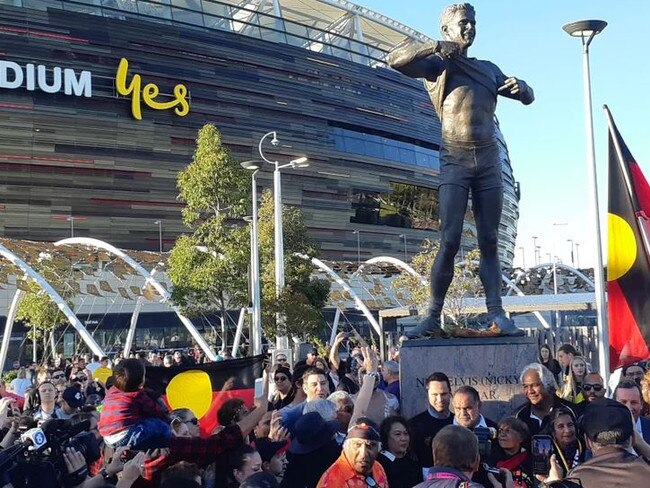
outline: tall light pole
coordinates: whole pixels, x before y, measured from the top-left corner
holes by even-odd
[[[69,216],[65,219],[69,222],[70,222],[70,226],[71,238],[75,237],[74,236],[74,222],[77,218],[73,216]]]
[[[579,243],[577,242],[575,242],[575,253],[577,269],[580,269],[579,252]]]
[[[574,250],[574,243],[573,239],[567,239],[567,243],[568,241],[570,244],[570,254],[571,264],[575,269]]]
[[[525,259],[525,249],[522,245],[519,249],[521,251],[522,255],[522,269],[526,270]]]
[[[163,247],[162,228],[162,222],[161,220],[157,220],[153,223],[157,225],[158,225],[159,243],[159,252],[163,254]]]
[[[592,222],[596,248],[596,263],[594,267],[594,278],[598,328],[599,332],[599,372],[607,384],[609,377],[609,341],[603,267],[602,244],[601,239],[595,149],[593,123],[589,52],[589,47],[594,37],[604,30],[608,23],[601,20],[583,20],[570,23],[563,26],[563,30],[570,35],[581,39],[583,48],[583,74],[585,109],[588,178],[591,198]]]
[[[353,234],[356,234],[357,238],[357,258],[358,266],[362,265],[361,264],[360,251],[360,231],[358,230],[353,230]]]
[[[251,299],[253,312],[252,315],[252,334],[251,343],[254,356],[262,353],[261,303],[260,278],[258,236],[258,213],[256,176],[260,167],[259,163],[252,161],[241,162],[241,167],[251,171],[252,193],[251,237],[250,241],[251,249]]]
[[[533,241],[534,257],[534,265],[540,264],[538,262],[537,255],[537,251],[538,247],[536,243],[538,238],[537,236],[532,236]]]
[[[404,255],[404,262],[407,263],[408,263],[408,259],[407,242],[407,238],[405,234],[400,234],[399,237],[403,239]]]
[[[541,246],[535,246],[535,265],[540,264],[541,260]]]
[[[275,130],[267,133],[261,138],[258,146],[258,150],[261,158],[268,163],[274,165],[274,216],[275,223],[274,236],[275,271],[276,293],[276,298],[279,298],[284,288],[284,259],[283,236],[281,185],[281,175],[280,170],[286,168],[303,168],[309,166],[307,158],[303,157],[293,160],[286,164],[280,165],[279,161],[271,161],[264,156],[262,148],[264,140],[272,136],[271,144],[276,147],[279,143]],[[276,337],[276,345],[277,349],[289,349],[288,339],[285,335]],[[280,324],[284,319],[279,313],[276,319]]]

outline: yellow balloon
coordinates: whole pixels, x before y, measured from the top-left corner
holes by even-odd
[[[628,272],[634,264],[637,254],[637,246],[634,232],[626,220],[617,215],[608,213],[608,246],[607,269],[607,280],[612,281],[616,280]]]
[[[213,393],[210,378],[206,372],[197,370],[191,370],[180,373],[174,376],[168,385],[166,391],[168,403],[172,409],[187,408],[191,410],[198,419],[201,419],[206,413],[211,406]]]

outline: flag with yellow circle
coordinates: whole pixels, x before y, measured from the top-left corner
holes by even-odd
[[[611,370],[648,358],[650,354],[648,347],[650,343],[650,263],[648,251],[648,228],[650,212],[650,188],[639,166],[634,159],[619,133],[607,108],[606,109],[610,125],[609,140],[609,169],[607,263],[607,305],[609,329],[610,361]]]

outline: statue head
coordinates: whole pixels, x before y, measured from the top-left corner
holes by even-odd
[[[446,7],[441,14],[440,23],[441,34],[445,40],[456,42],[460,44],[462,48],[467,48],[473,43],[475,32],[475,9],[470,3],[463,3],[461,4],[453,4]],[[471,32],[467,32],[466,24],[471,23],[472,27]]]

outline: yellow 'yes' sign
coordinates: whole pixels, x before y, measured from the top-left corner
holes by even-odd
[[[133,117],[138,120],[142,119],[141,105],[143,103],[153,110],[164,110],[173,109],[178,116],[186,116],[189,112],[188,90],[184,84],[178,84],[173,88],[174,99],[167,102],[160,102],[155,100],[161,91],[155,83],[149,83],[142,87],[142,77],[138,74],[134,74],[130,82],[127,82],[129,64],[127,59],[122,58],[119,64],[116,77],[116,88],[118,93],[123,96],[131,96],[131,109]]]

